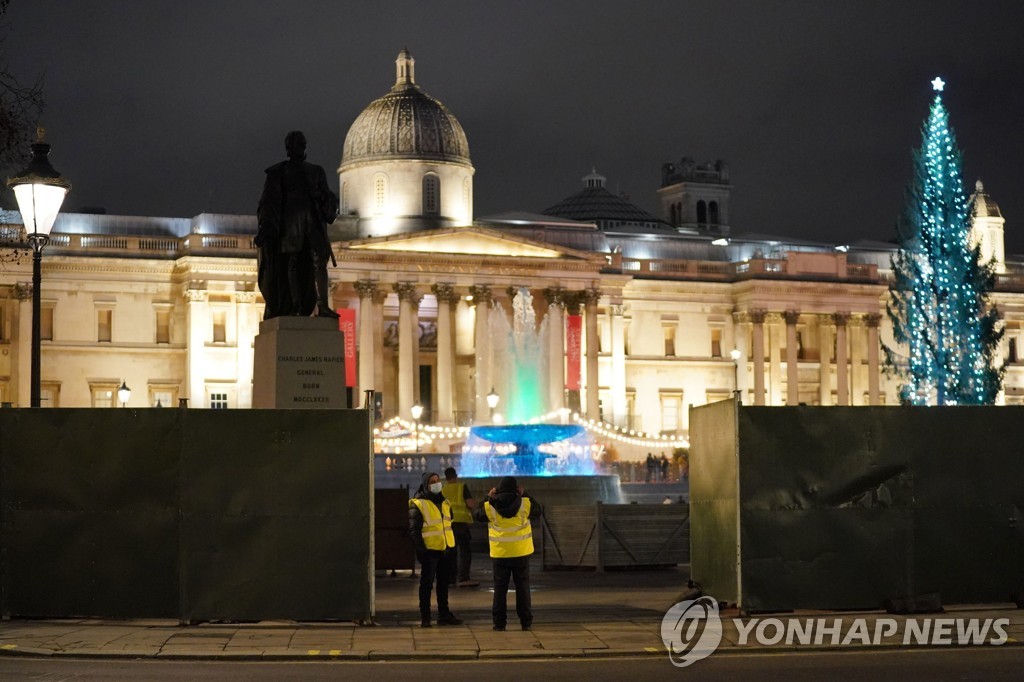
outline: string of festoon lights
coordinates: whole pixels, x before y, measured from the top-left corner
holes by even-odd
[[[588,419],[575,412],[563,408],[528,420],[528,424],[546,423],[552,421],[570,419],[592,434],[603,439],[625,444],[655,449],[670,448],[689,448],[689,440],[680,436],[655,434],[618,427],[606,422]],[[387,420],[378,428],[374,428],[374,437],[380,446],[403,451],[417,449],[417,432],[420,448],[430,445],[436,440],[458,440],[468,437],[470,427],[440,426],[417,424],[397,416]]]

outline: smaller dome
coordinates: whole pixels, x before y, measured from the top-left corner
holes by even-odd
[[[975,191],[972,197],[974,204],[974,211],[973,215],[976,217],[984,217],[1001,218],[1003,217],[999,208],[995,201],[985,192],[982,181],[978,179],[975,186]]]

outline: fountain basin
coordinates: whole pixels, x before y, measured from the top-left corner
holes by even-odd
[[[590,437],[581,425],[540,424],[510,424],[504,425],[471,427],[469,437],[463,451],[463,476],[495,476],[506,475],[529,476],[586,475],[594,473],[594,465],[590,449]]]

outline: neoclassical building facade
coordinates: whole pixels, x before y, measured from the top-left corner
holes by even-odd
[[[413,404],[425,406],[424,419],[440,425],[467,424],[488,416],[487,394],[508,391],[503,333],[515,298],[529,291],[537,320],[546,327],[543,388],[547,410],[566,407],[618,427],[654,433],[687,433],[689,407],[739,394],[745,403],[759,405],[895,405],[898,386],[882,371],[881,343],[891,341],[891,327],[884,315],[891,245],[872,243],[840,245],[755,236],[738,231],[729,214],[730,180],[723,162],[665,164],[657,194],[663,215],[653,216],[608,191],[596,171],[585,176],[583,190],[539,214],[523,211],[473,218],[472,167],[466,135],[452,113],[416,85],[412,56],[403,50],[396,61],[396,85],[370,104],[347,132],[338,171],[343,213],[330,231],[338,266],[330,270],[334,307],[355,310],[356,374],[353,397],[374,390],[384,414],[410,417]],[[116,388],[124,382],[132,391],[128,407],[169,406],[249,408],[252,400],[253,346],[264,306],[256,284],[255,216],[204,214],[191,218],[160,218],[66,213],[59,217],[44,257],[42,293],[42,395],[44,407],[119,406]],[[24,237],[15,212],[7,215],[6,259],[0,272],[0,400],[17,407],[29,405],[31,258],[12,256]],[[1024,265],[1004,256],[1003,216],[979,182],[975,189],[975,235],[999,270],[996,298],[1007,324],[1002,355],[1008,363],[1003,403],[1024,400],[1024,371],[1019,348],[1024,309]]]

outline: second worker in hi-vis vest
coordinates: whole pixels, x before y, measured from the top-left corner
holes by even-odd
[[[442,484],[437,473],[429,472],[423,475],[422,482],[413,498],[409,502],[409,533],[414,544],[421,569],[419,589],[419,608],[421,616],[421,627],[431,627],[431,596],[432,586],[436,581],[436,589],[438,612],[437,625],[458,625],[462,623],[451,611],[448,604],[449,576],[454,569],[455,539],[451,526],[452,518],[451,504],[442,495]]]
[[[473,515],[478,521],[487,521],[490,553],[493,562],[494,590],[492,606],[493,630],[500,631],[506,630],[507,612],[507,594],[510,578],[514,581],[516,596],[516,612],[523,630],[531,630],[533,619],[529,578],[529,562],[534,550],[531,521],[541,515],[541,505],[526,495],[513,476],[503,477],[497,488],[491,489],[485,502],[473,510]]]

